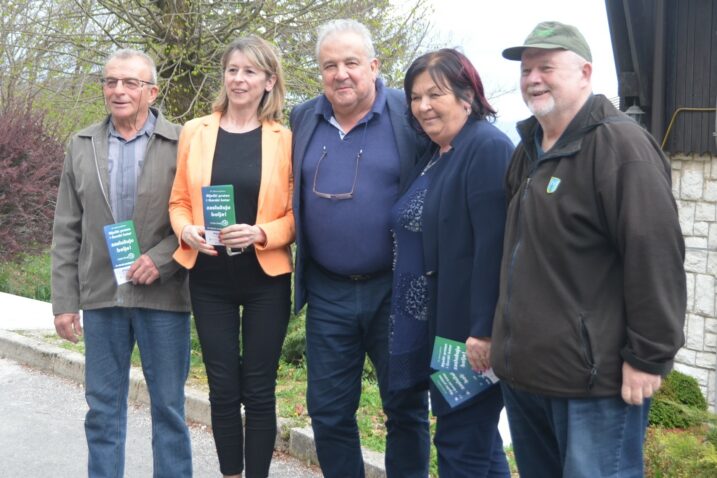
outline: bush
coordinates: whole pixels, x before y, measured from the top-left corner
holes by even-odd
[[[708,424],[708,430],[705,436],[706,441],[710,443],[717,449],[717,427],[713,422],[712,424]]]
[[[649,424],[665,428],[687,428],[699,424],[704,418],[704,413],[707,409],[707,403],[695,379],[679,372],[673,370],[665,379],[661,387],[653,398],[649,416]]]
[[[305,309],[297,315],[293,316],[290,320],[281,355],[283,361],[289,364],[298,364],[304,361],[304,357],[306,344],[305,333]]]
[[[306,309],[304,309],[297,315],[292,315],[282,349],[281,356],[282,360],[288,364],[298,365],[303,363],[305,358],[306,345],[305,328],[305,321]],[[377,378],[375,369],[371,361],[367,359],[365,362],[362,377],[363,380],[376,384]]]
[[[63,158],[63,148],[61,143],[53,137],[46,124],[42,113],[32,111],[29,105],[5,104],[0,112],[0,257],[7,260],[16,257],[19,252],[32,252],[49,245],[51,241],[51,228],[55,202]]]
[[[659,395],[690,407],[698,409],[703,411],[707,410],[708,405],[699,387],[697,380],[692,377],[676,371],[672,371],[665,379],[661,388],[658,392]]]
[[[650,425],[663,428],[673,428],[686,429],[698,425],[702,420],[702,414],[693,408],[684,405],[670,400],[659,400],[655,399],[651,406],[649,414],[649,421]]]
[[[655,428],[648,429],[644,450],[645,468],[645,477],[664,478],[670,477],[679,478],[711,478],[717,476],[717,451],[711,443],[702,441],[699,437],[688,433],[671,431]]]

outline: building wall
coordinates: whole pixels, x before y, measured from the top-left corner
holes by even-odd
[[[685,331],[686,343],[676,357],[675,369],[696,378],[712,409],[717,411],[716,373],[717,365],[717,304],[715,290],[717,279],[717,156],[709,155],[676,155],[671,156],[673,179],[673,192],[678,205],[681,225],[685,238],[686,250],[687,294],[688,298]]]

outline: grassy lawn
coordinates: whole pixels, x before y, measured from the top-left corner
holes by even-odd
[[[50,301],[51,294],[50,281],[50,260],[49,253],[30,256],[21,256],[11,263],[0,259],[0,292],[3,292],[45,301]]]

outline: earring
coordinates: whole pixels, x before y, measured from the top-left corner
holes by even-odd
[[[471,108],[470,107],[466,107],[465,110],[467,116],[470,116],[471,112]]]

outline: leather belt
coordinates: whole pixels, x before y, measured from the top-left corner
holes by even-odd
[[[313,266],[315,266],[321,273],[334,280],[357,282],[362,282],[370,280],[375,278],[380,277],[390,272],[390,270],[384,270],[371,273],[363,274],[347,274],[349,275],[335,273],[327,269],[315,261],[312,261]]]

